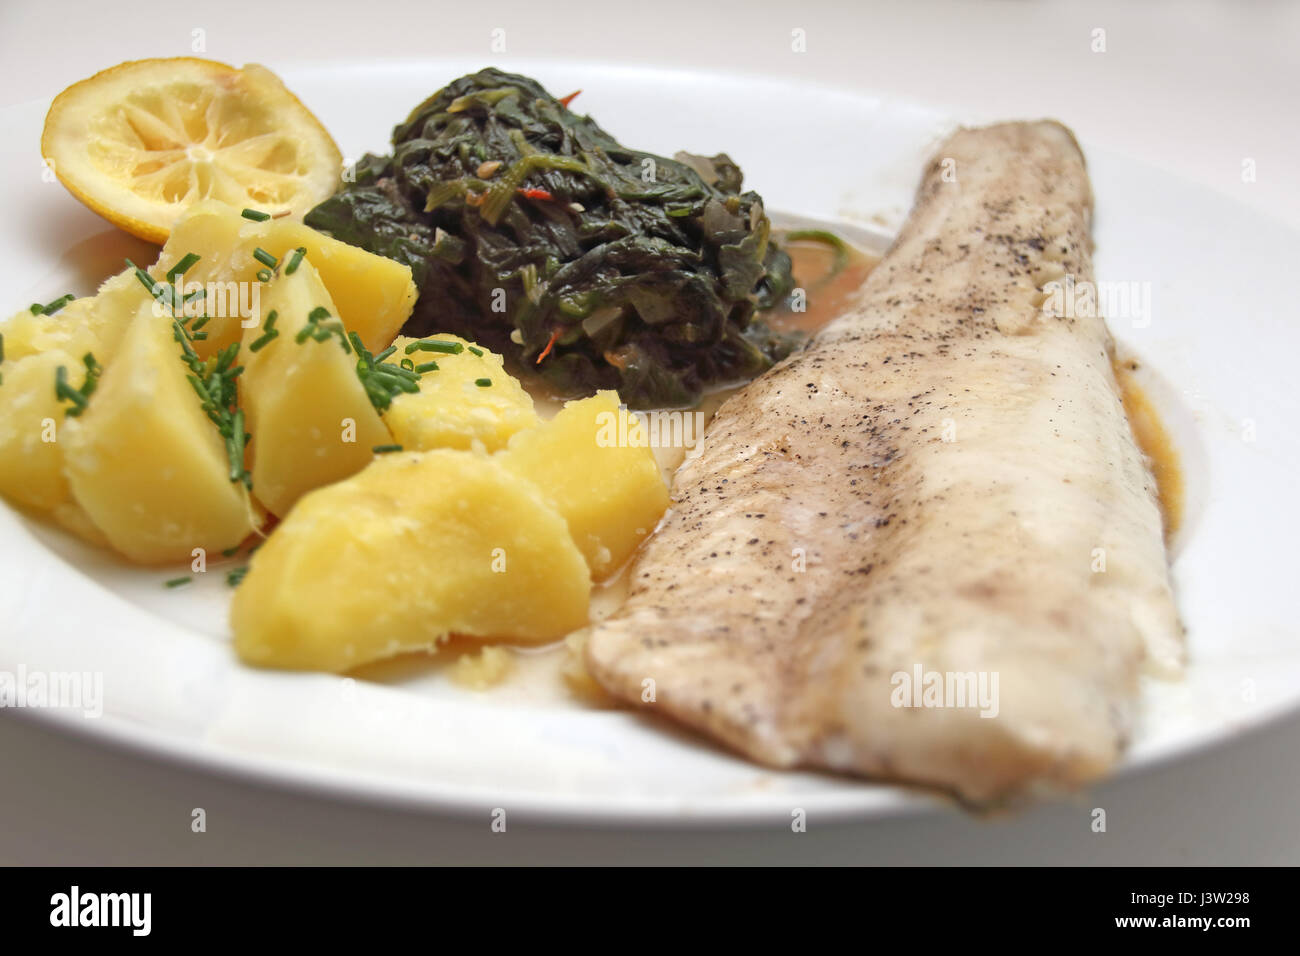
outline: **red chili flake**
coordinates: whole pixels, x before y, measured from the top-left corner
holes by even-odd
[[[579,89],[558,100],[561,104],[566,107],[583,91]]]
[[[551,334],[548,343],[538,357],[535,364],[540,365],[543,360],[553,349],[560,334],[561,330],[556,327]]]
[[[529,188],[521,188],[517,191],[526,199],[547,201],[555,199],[549,191],[543,189]]]

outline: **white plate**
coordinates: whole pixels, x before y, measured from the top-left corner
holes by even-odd
[[[464,813],[506,812],[585,821],[684,822],[785,818],[795,806],[824,818],[907,812],[940,806],[935,798],[900,788],[813,774],[769,772],[680,732],[626,712],[589,710],[521,680],[486,695],[460,689],[435,673],[405,669],[382,681],[262,672],[239,666],[227,646],[225,576],[215,568],[196,586],[171,592],[161,586],[168,572],[134,570],[0,507],[0,672],[98,672],[104,676],[104,716],[93,720],[65,710],[28,711],[75,730],[232,773],[375,799]],[[1186,522],[1175,543],[1174,575],[1193,661],[1185,682],[1147,686],[1141,730],[1125,763],[1125,771],[1232,735],[1300,704],[1300,661],[1291,606],[1298,505],[1290,477],[1300,463],[1299,412],[1292,377],[1300,332],[1278,282],[1300,261],[1300,235],[1227,200],[1129,158],[1088,151],[1097,199],[1098,277],[1152,283],[1151,322],[1112,322],[1116,336],[1145,363],[1146,381],[1183,455],[1189,494]],[[517,65],[559,95],[582,87],[580,106],[627,143],[663,153],[728,151],[773,209],[854,224],[884,236],[902,220],[927,150],[953,123],[927,109],[852,94],[753,78],[537,62]],[[151,257],[143,245],[113,230],[42,176],[36,146],[46,103],[32,103],[1,111],[0,200],[7,222],[0,240],[0,283],[5,311],[71,291],[86,294],[127,255]],[[284,78],[333,132],[349,158],[384,149],[390,128],[431,91],[482,63],[445,61],[417,64],[358,64],[283,71]]]

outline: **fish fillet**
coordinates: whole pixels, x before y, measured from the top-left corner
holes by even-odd
[[[1182,634],[1171,592],[1155,482],[1126,420],[1111,362],[1113,343],[1102,317],[1044,310],[1045,285],[1072,275],[1076,283],[1091,282],[1091,189],[1082,155],[1068,129],[1042,121],[957,131],[943,144],[925,172],[909,222],[847,312],[825,327],[808,346],[727,400],[673,482],[673,508],[636,561],[626,605],[589,634],[586,662],[595,679],[614,695],[687,724],[769,766],[827,769],[942,788],[974,803],[994,802],[1031,790],[1077,787],[1109,771],[1130,734],[1143,667],[1170,675],[1181,667]]]

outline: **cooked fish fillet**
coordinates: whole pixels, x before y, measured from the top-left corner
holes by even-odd
[[[826,326],[810,345],[726,401],[673,482],[673,508],[636,562],[626,605],[590,633],[586,658],[593,676],[611,693],[691,726],[767,765],[823,768],[944,788],[971,802],[995,801],[1028,789],[1078,786],[1107,772],[1121,752],[1132,725],[1142,666],[1175,673],[1181,665],[1182,635],[1171,593],[1155,483],[1126,420],[1111,362],[1112,338],[1098,316],[1052,317],[1041,308],[1044,284],[1068,275],[1091,282],[1091,192],[1083,157],[1068,129],[1040,121],[961,130],[942,144],[922,181],[911,218],[848,312]],[[973,694],[981,679],[986,705],[958,698],[958,683]],[[920,694],[934,679],[938,674],[946,694]]]

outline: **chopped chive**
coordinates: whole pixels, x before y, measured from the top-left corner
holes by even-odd
[[[221,351],[218,356],[217,367],[217,372],[223,372],[228,369],[236,356],[239,348],[239,343],[232,343]]]
[[[403,357],[400,362],[400,367],[409,371],[415,371],[415,363],[408,357]]]
[[[461,342],[450,342],[439,340],[419,340],[406,345],[405,354],[411,354],[417,351],[423,351],[444,354],[459,354],[465,350]]]
[[[414,380],[417,376],[412,366],[411,370],[401,366],[394,366],[390,364],[378,365],[375,371],[380,374],[410,380]]]
[[[475,355],[481,357],[484,355],[483,351],[473,346],[469,346],[467,350]]]
[[[311,311],[308,316],[308,321],[313,322],[317,322],[322,319],[331,317],[331,313],[322,306],[318,306]]]
[[[177,277],[183,274],[199,261],[201,257],[194,253],[190,252],[185,255],[166,272],[166,278],[169,283],[174,283]]]
[[[270,214],[249,208],[244,208],[240,214],[245,218],[257,222],[261,222],[271,219]]]
[[[93,391],[96,383],[103,370],[95,358],[92,352],[87,352],[83,357],[83,362],[87,371],[87,382],[83,386],[82,391],[84,395],[89,396]]]
[[[475,385],[481,387],[489,387],[492,383],[490,378],[479,378],[475,380]]]
[[[197,361],[197,355],[190,344],[190,334],[179,321],[173,320],[173,334],[175,339],[182,345],[182,349],[187,359],[192,359]]]
[[[229,571],[226,576],[226,582],[231,587],[238,587],[250,569],[248,565],[243,565]]]
[[[3,333],[0,333],[0,362],[4,362],[4,338]]]
[[[273,309],[267,315],[264,325],[264,329],[267,331],[273,330],[278,317],[278,311]]]
[[[204,404],[209,404],[210,400],[206,386],[200,378],[193,374],[187,374],[187,379]]]
[[[295,334],[295,342],[302,345],[313,332],[313,325],[306,325]]]
[[[396,397],[398,393],[416,394],[419,390],[418,380],[408,380],[390,377],[390,378],[371,379],[372,384],[385,391],[391,398]]]
[[[397,352],[396,346],[388,346],[376,356],[370,353],[357,333],[353,331],[345,334],[358,356],[356,367],[358,378],[373,406],[378,412],[384,412],[390,407],[393,399],[402,393],[419,393],[419,376],[413,367],[414,363],[403,360],[401,365],[383,364],[385,359]]]
[[[232,420],[232,433],[228,440],[231,446],[230,465],[230,478],[232,482],[238,481],[244,476],[244,444],[246,440],[246,434],[244,430],[244,413],[242,407],[234,412]]]
[[[240,551],[240,545],[237,545],[230,548],[224,549],[221,553],[223,557],[231,557]]]
[[[434,371],[438,371],[439,367],[437,361],[432,361],[420,364],[414,366],[414,371],[419,374],[423,374]]]
[[[205,315],[198,318],[190,327],[192,332],[196,332],[201,329],[210,321],[210,316]]]
[[[249,351],[255,353],[259,351],[273,340],[279,335],[279,331],[275,329],[269,329],[249,345]]]
[[[292,275],[297,269],[306,253],[306,249],[302,246],[294,250],[288,261],[284,270],[286,275]]]
[[[71,387],[67,380],[67,368],[61,365],[56,368],[56,396],[61,400],[71,401],[78,407],[82,407],[86,404],[85,397],[77,390]]]
[[[383,444],[372,447],[372,452],[377,455],[403,451],[403,446],[400,444]]]
[[[271,269],[275,269],[278,264],[277,258],[266,250],[259,246],[254,249],[253,256],[256,260]]]
[[[135,275],[140,282],[152,296],[156,296],[158,284],[149,276],[147,272],[138,266],[128,258],[124,260],[128,266],[133,270]]]
[[[72,406],[65,410],[65,415],[69,417],[77,417],[83,412],[87,405],[89,397],[93,393],[102,370],[92,353],[87,353],[82,359],[86,369],[86,376],[81,389],[74,388],[68,383],[66,366],[57,366],[55,373],[55,393],[58,400],[70,402]]]
[[[73,294],[69,293],[45,305],[40,307],[38,314],[53,315],[61,309],[68,303],[72,301],[76,298]],[[36,309],[34,304],[33,310],[35,313]]]
[[[206,339],[209,333],[197,331],[210,319],[205,315],[193,322],[193,330],[186,327],[191,317],[182,314],[181,306],[204,297],[206,290],[201,288],[184,297],[174,285],[156,282],[143,270],[127,258],[126,263],[134,271],[137,278],[157,301],[168,306],[172,314],[173,337],[181,347],[182,358],[189,370],[186,377],[200,401],[202,409],[224,439],[229,463],[229,476],[232,483],[239,482],[251,490],[251,477],[243,465],[248,437],[244,429],[244,414],[238,405],[238,391],[234,381],[244,370],[244,366],[233,366],[241,345],[234,342],[206,361],[200,359],[190,342]],[[79,415],[102,370],[89,352],[84,359],[87,369],[87,379],[79,393],[66,384],[66,370],[56,376],[56,390],[60,398],[73,402],[75,407],[68,410],[67,415]],[[196,255],[188,254],[167,275],[172,279],[200,259]]]
[[[272,272],[267,269],[262,269],[257,272],[256,277],[261,282],[269,282],[272,277]]]
[[[44,306],[40,303],[32,303],[29,310],[30,310],[31,314],[36,315],[43,314]]]
[[[169,589],[172,589],[184,586],[192,583],[192,578],[189,576],[180,577],[171,579],[164,582],[164,586]]]

